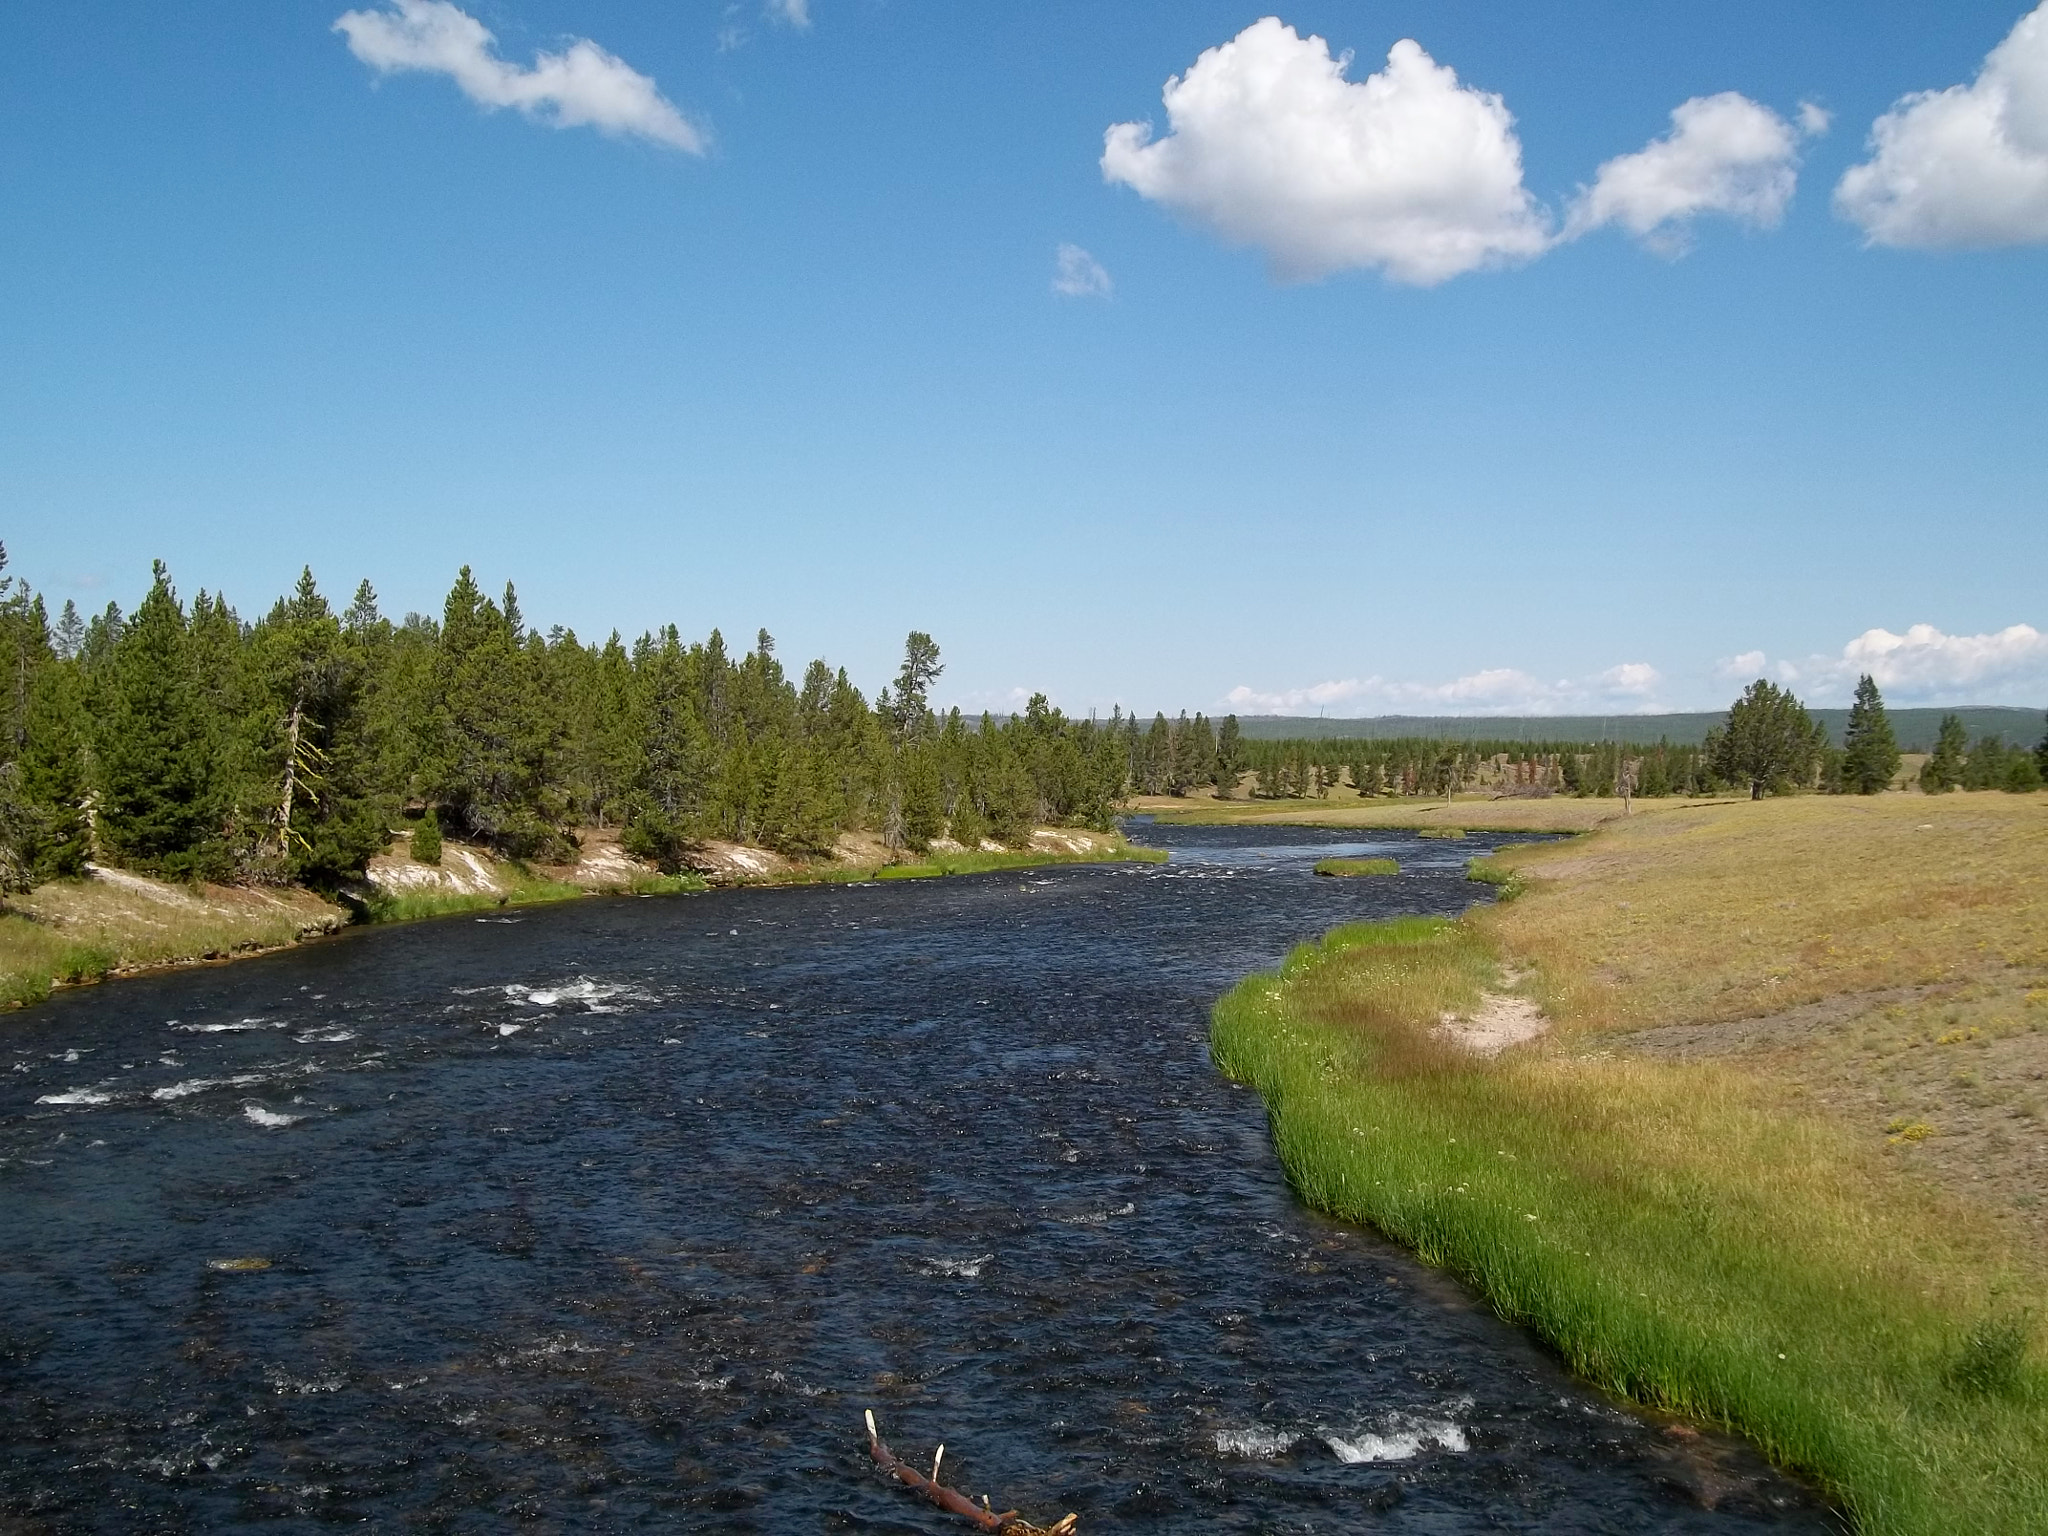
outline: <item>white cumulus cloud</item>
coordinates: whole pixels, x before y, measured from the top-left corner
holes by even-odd
[[[1489,668],[1441,683],[1392,680],[1376,675],[1263,691],[1244,685],[1233,688],[1223,701],[1231,710],[1248,713],[1294,714],[1334,708],[1344,714],[1403,713],[1478,715],[1515,714],[1550,715],[1585,712],[1652,713],[1664,707],[1657,696],[1664,678],[1648,663],[1624,663],[1587,678],[1546,681],[1516,668]]]
[[[1349,54],[1333,58],[1326,43],[1268,16],[1202,56],[1163,90],[1169,132],[1155,140],[1150,123],[1117,123],[1106,132],[1101,173],[1233,242],[1262,249],[1281,277],[1305,281],[1349,269],[1376,269],[1406,284],[1431,285],[1479,267],[1535,258],[1551,243],[1544,214],[1524,187],[1520,145],[1500,96],[1464,86],[1411,39],[1394,44],[1383,70],[1360,81],[1348,80]]]
[[[1054,291],[1067,297],[1106,297],[1112,290],[1112,281],[1106,269],[1086,249],[1070,243],[1061,243],[1056,250],[1055,274],[1052,281]]]
[[[1861,227],[1872,244],[1906,247],[1981,247],[2048,242],[2048,2],[2026,15],[1988,56],[1973,83],[1906,95],[1874,123],[1870,136],[1871,159],[1846,171],[1834,193],[1837,212]]]
[[[1827,114],[1809,104],[1801,109],[1802,129],[1771,110],[1733,91],[1687,100],[1671,112],[1672,130],[1638,151],[1611,159],[1599,168],[1592,186],[1582,190],[1569,209],[1564,235],[1570,239],[1614,222],[1652,246],[1675,254],[1685,248],[1691,221],[1701,214],[1721,214],[1762,229],[1778,225],[1796,186],[1799,143],[1802,133],[1824,129]]]
[[[1767,675],[1800,688],[1810,703],[1829,704],[1847,701],[1860,675],[1871,675],[1890,702],[1899,704],[2008,703],[2037,704],[2048,700],[2048,635],[2022,622],[1997,631],[1970,635],[1948,634],[1927,623],[1911,625],[1901,634],[1873,627],[1846,643],[1838,652],[1770,662],[1762,650],[1742,653],[1721,663],[1716,672],[1723,679],[1744,681]]]
[[[588,39],[573,39],[562,53],[538,52],[531,67],[522,67],[497,57],[494,35],[478,21],[446,0],[391,0],[385,9],[346,12],[333,24],[358,59],[381,73],[415,71],[448,75],[471,101],[492,110],[509,107],[559,128],[589,126],[610,134],[637,136],[693,154],[705,153],[708,135],[661,95],[654,81]]]
[[[1874,627],[1848,643],[1842,650],[1837,676],[1848,680],[1868,672],[1885,691],[1896,691],[1901,698],[1956,699],[1981,693],[2003,696],[2023,692],[2031,702],[2048,696],[2048,636],[2023,622],[1989,634],[1949,635],[1928,624],[1913,624],[1902,635]]]
[[[765,12],[772,20],[799,30],[808,29],[811,23],[808,0],[765,0]]]

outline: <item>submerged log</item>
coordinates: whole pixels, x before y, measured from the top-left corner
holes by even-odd
[[[1050,1527],[1037,1527],[1021,1519],[1017,1511],[994,1512],[985,1498],[979,1506],[964,1494],[937,1481],[945,1447],[939,1446],[930,1478],[902,1462],[880,1438],[872,1409],[865,1414],[871,1456],[882,1468],[944,1510],[968,1520],[981,1529],[1004,1536],[1072,1536],[1078,1529],[1078,1515],[1070,1513]]]

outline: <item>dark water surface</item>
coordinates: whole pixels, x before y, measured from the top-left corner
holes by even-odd
[[[0,1531],[216,1531],[252,1524],[458,1530],[942,1531],[960,1528],[872,1470],[859,1423],[870,1404],[906,1456],[946,1443],[948,1479],[1045,1520],[1071,1509],[1098,1531],[1676,1532],[1830,1529],[1817,1503],[1734,1446],[1662,1432],[1575,1385],[1525,1338],[1371,1235],[1317,1219],[1290,1200],[1255,1096],[1221,1082],[1205,1056],[1207,1004],[1235,978],[1343,919],[1464,907],[1463,860],[1496,844],[1264,828],[1152,830],[1172,864],[580,904],[374,932],[255,961],[72,992],[0,1029]],[[1308,863],[1330,853],[1393,852],[1399,880],[1317,880]]]

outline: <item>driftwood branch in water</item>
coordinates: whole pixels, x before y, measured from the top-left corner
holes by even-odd
[[[872,1409],[865,1414],[871,1455],[879,1466],[941,1508],[965,1519],[984,1530],[1008,1536],[1073,1536],[1078,1527],[1078,1516],[1070,1513],[1050,1527],[1040,1529],[1022,1520],[1016,1511],[994,1512],[985,1501],[979,1507],[963,1493],[938,1483],[937,1476],[943,1456],[943,1445],[933,1463],[933,1476],[927,1477],[899,1460],[879,1436]]]

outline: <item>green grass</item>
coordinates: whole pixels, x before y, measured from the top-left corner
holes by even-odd
[[[1496,889],[1496,899],[1500,902],[1512,901],[1525,893],[1526,880],[1520,872],[1491,857],[1476,857],[1468,862],[1466,876],[1467,880],[1492,886]]]
[[[1337,877],[1394,876],[1400,873],[1397,861],[1391,858],[1329,858],[1318,861],[1313,868],[1316,875]]]
[[[536,877],[522,877],[505,893],[461,893],[441,891],[375,892],[366,903],[367,920],[377,923],[405,922],[463,913],[568,900],[592,894],[585,887]]]
[[[1092,852],[1078,853],[1029,850],[993,852],[977,851],[929,853],[917,860],[874,867],[851,865],[800,866],[766,878],[759,883],[790,884],[835,883],[859,883],[874,880],[896,880],[985,873],[1059,865],[1113,862],[1163,863],[1170,857],[1166,850],[1145,848],[1125,843],[1117,843]]]
[[[1582,1377],[1647,1404],[1739,1430],[1780,1463],[1817,1478],[1872,1536],[2048,1531],[2048,1381],[2031,1343],[2029,1304],[2041,1281],[1995,1234],[1928,1189],[1908,1197],[1830,1122],[1786,1114],[1748,1078],[1717,1067],[1527,1049],[1490,1062],[1460,1056],[1430,1032],[1444,1012],[1471,1010],[1500,979],[1491,945],[1468,923],[1409,919],[1343,928],[1234,988],[1214,1008],[1212,1038],[1217,1064],[1264,1095],[1282,1163],[1305,1200],[1336,1215],[1372,1225],[1473,1285],[1501,1314],[1536,1329]]]
[[[1467,837],[1466,829],[1454,827],[1425,827],[1418,830],[1416,835],[1420,838],[1442,840],[1462,840]]]

